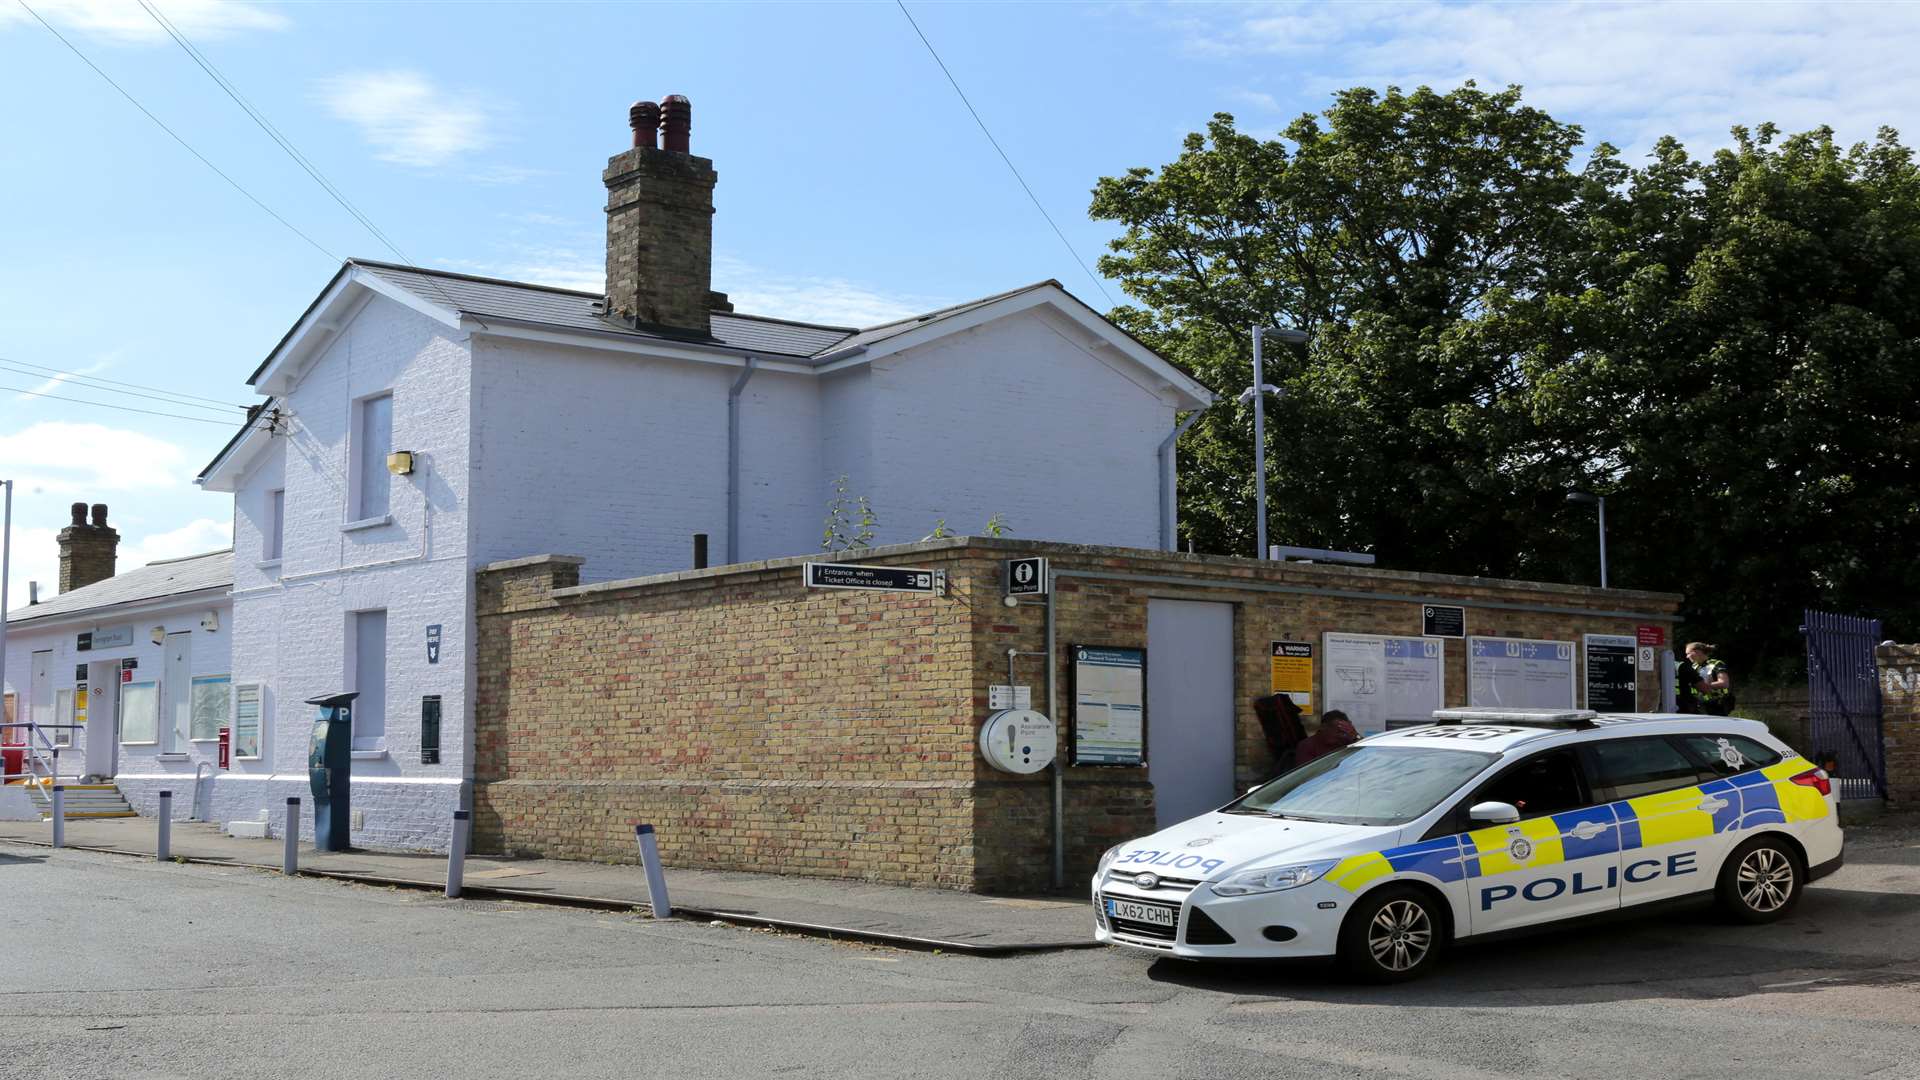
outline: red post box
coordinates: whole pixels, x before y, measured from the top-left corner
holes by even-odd
[[[222,770],[230,770],[231,727],[222,726],[218,730],[218,768]]]

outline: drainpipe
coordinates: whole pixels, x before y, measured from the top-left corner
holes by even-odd
[[[1045,689],[1048,717],[1054,721],[1057,730],[1064,730],[1060,717],[1056,682],[1057,660],[1056,642],[1057,638],[1055,599],[1057,575],[1049,568],[1045,596]],[[1052,841],[1052,888],[1057,892],[1065,888],[1064,764],[1057,750],[1052,767],[1052,802],[1051,809]]]
[[[1207,410],[1203,407],[1192,411],[1160,445],[1158,451],[1162,479],[1160,497],[1160,550],[1173,552],[1176,548],[1177,514],[1177,485],[1174,450],[1177,441],[1201,416]]]
[[[748,356],[741,374],[730,387],[727,404],[728,436],[726,515],[726,554],[729,565],[739,563],[740,439],[739,398],[756,369],[756,357]]]

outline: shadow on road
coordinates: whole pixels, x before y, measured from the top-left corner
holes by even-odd
[[[1627,919],[1454,948],[1432,975],[1412,983],[1381,987],[1346,983],[1329,961],[1205,963],[1165,959],[1154,962],[1147,975],[1155,981],[1243,997],[1440,1007],[1485,1007],[1500,1001],[1535,1002],[1551,999],[1607,1001],[1676,997],[1738,997],[1758,993],[1797,992],[1850,984],[1920,984],[1920,973],[1885,971],[1887,965],[1920,958],[1912,942],[1920,925],[1920,895],[1824,889],[1807,892],[1792,917],[1766,927],[1728,925],[1709,907],[1679,909],[1637,919]]]

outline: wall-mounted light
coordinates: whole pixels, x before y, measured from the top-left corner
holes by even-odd
[[[388,470],[391,474],[400,476],[409,475],[414,471],[414,455],[413,451],[399,450],[388,454],[386,461]]]
[[[158,645],[164,645],[166,636],[166,630],[164,625],[155,625],[150,632],[150,638],[153,644]]]
[[[219,619],[217,610],[209,610],[203,616],[200,622],[201,628],[206,631],[212,632],[219,630]]]

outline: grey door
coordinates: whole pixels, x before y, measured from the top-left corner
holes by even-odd
[[[1147,709],[1149,778],[1154,788],[1157,824],[1162,828],[1215,808],[1234,797],[1234,649],[1233,604],[1150,599],[1148,616]]]

